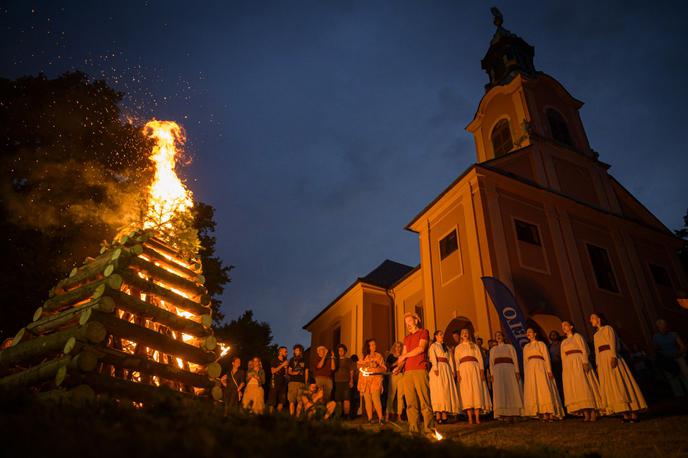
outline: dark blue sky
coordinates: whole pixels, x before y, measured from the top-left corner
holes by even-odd
[[[494,30],[488,3],[451,1],[175,2],[40,2],[20,1],[0,5],[0,76],[11,78],[43,72],[52,77],[71,69],[81,69],[127,93],[126,112],[140,116],[176,120],[186,127],[193,164],[183,171],[196,197],[216,207],[218,250],[225,263],[237,265],[224,297],[224,311],[230,320],[247,308],[271,324],[277,343],[310,342],[301,327],[349,284],[387,258],[414,265],[418,262],[417,236],[402,229],[409,220],[476,159],[472,138],[464,131],[482,95],[487,78],[479,66]],[[682,121],[688,118],[686,2],[578,2],[499,1],[506,27],[536,47],[535,66],[560,80],[573,95],[586,103],[581,112],[591,144],[614,175],[670,228],[679,228],[688,203],[686,128]]]

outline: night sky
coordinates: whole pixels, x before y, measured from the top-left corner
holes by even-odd
[[[475,146],[464,128],[471,120],[488,79],[479,66],[494,30],[488,3],[449,1],[332,1],[302,2],[65,2],[2,2],[0,8],[0,77],[12,78],[44,71],[50,78],[77,68],[127,93],[124,110],[135,117],[178,120],[186,129],[193,163],[181,172],[197,198],[216,207],[218,251],[225,263],[237,266],[224,296],[224,311],[230,320],[248,309],[271,324],[277,344],[311,343],[302,326],[352,282],[388,258],[411,265],[418,264],[418,237],[402,229],[418,212],[475,160]],[[557,78],[577,98],[586,103],[581,113],[591,145],[612,168],[610,172],[671,229],[680,228],[688,203],[686,134],[687,100],[688,2],[558,2],[546,6],[540,1],[504,2],[495,2],[505,16],[504,26],[536,47],[535,67]]]

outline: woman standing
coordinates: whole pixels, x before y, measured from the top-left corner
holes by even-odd
[[[590,315],[590,323],[596,330],[594,340],[596,361],[600,386],[601,404],[602,413],[611,414],[622,413],[623,421],[632,423],[638,420],[637,412],[647,409],[647,405],[643,395],[624,360],[617,353],[617,341],[614,329],[606,323],[604,316],[598,312]]]
[[[429,359],[432,365],[429,377],[429,386],[432,409],[435,413],[437,424],[447,423],[447,413],[456,414],[461,411],[458,393],[454,380],[455,377],[452,368],[449,363],[449,355],[448,350],[444,343],[443,337],[444,335],[443,331],[439,330],[434,333],[434,341],[429,350]]]
[[[402,373],[392,373],[389,377],[387,398],[386,405],[385,420],[389,422],[390,414],[392,414],[399,418],[403,410],[403,395],[400,388]],[[391,351],[386,360],[386,367],[388,371],[393,371],[397,364],[397,361],[403,350],[403,344],[397,340],[392,346]]]
[[[576,415],[584,414],[584,421],[597,421],[597,412],[601,406],[601,401],[598,381],[594,373],[590,368],[588,347],[581,335],[575,332],[573,324],[565,319],[562,323],[562,330],[566,336],[561,345],[561,352],[563,371],[562,376],[565,405],[568,413]]]
[[[551,366],[548,348],[543,342],[537,340],[537,335],[533,328],[527,328],[527,336],[530,341],[524,348],[523,352],[525,377],[524,396],[524,415],[532,417],[539,417],[550,422],[555,418],[563,418],[564,413]]]
[[[262,363],[259,357],[254,357],[249,365],[249,367],[246,378],[246,386],[243,398],[242,406],[244,409],[248,409],[257,414],[262,414],[264,410],[264,390],[262,386],[265,382],[265,373],[262,367]]]
[[[225,416],[227,416],[228,412],[239,407],[242,397],[242,391],[245,385],[246,372],[240,368],[241,364],[241,359],[236,355],[232,360],[232,366],[229,372],[224,375],[221,379],[221,383],[225,388]]]
[[[492,373],[494,418],[507,418],[512,420],[523,415],[523,394],[520,379],[519,364],[515,348],[510,344],[505,342],[503,332],[497,331],[494,336],[497,343],[490,351],[489,359],[490,375]]]
[[[365,356],[363,360],[358,362],[358,366],[361,370],[361,375],[358,381],[358,390],[362,394],[365,404],[365,409],[370,423],[374,423],[373,416],[373,408],[377,414],[380,424],[384,423],[382,412],[381,397],[383,381],[383,377],[382,373],[386,371],[386,367],[382,355],[376,351],[376,341],[373,339],[368,339],[365,344]]]
[[[455,364],[458,366],[456,372],[459,389],[461,407],[468,415],[469,424],[473,424],[475,416],[475,423],[479,425],[480,421],[479,416],[481,412],[485,413],[491,411],[492,406],[484,375],[482,354],[480,349],[474,341],[473,335],[467,328],[461,330],[460,338],[461,342],[455,349]]]

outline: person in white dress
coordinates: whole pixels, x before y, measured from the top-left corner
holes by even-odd
[[[493,394],[493,409],[495,418],[512,420],[523,415],[523,396],[520,375],[519,364],[516,351],[513,345],[505,342],[504,336],[501,331],[497,331],[494,336],[494,340],[498,343],[490,349],[489,360],[490,373],[492,378]]]
[[[563,418],[564,412],[561,402],[552,370],[548,348],[545,343],[537,340],[537,334],[533,328],[527,328],[527,336],[530,342],[524,346],[523,352],[525,381],[524,386],[524,415],[530,417],[538,417],[543,420],[550,421]]]
[[[429,375],[429,385],[432,409],[435,413],[436,423],[441,424],[447,422],[447,414],[456,414],[461,411],[459,401],[459,397],[455,381],[454,371],[450,364],[450,359],[447,347],[444,344],[444,335],[443,331],[439,330],[434,333],[434,340],[429,349],[429,359],[432,365]]]
[[[475,418],[476,425],[480,423],[479,416],[481,412],[486,413],[492,411],[492,405],[489,392],[486,384],[482,354],[481,350],[475,342],[471,332],[467,329],[462,329],[460,336],[461,342],[454,350],[457,380],[459,388],[460,401],[462,409],[467,413],[469,424],[473,424]]]
[[[632,423],[637,421],[639,412],[647,409],[647,404],[640,389],[623,358],[618,355],[616,334],[613,328],[607,324],[603,315],[599,313],[593,313],[590,317],[590,323],[596,330],[594,337],[595,354],[599,381],[603,413],[610,414],[622,414],[623,421]]]
[[[587,344],[581,335],[575,332],[573,324],[565,319],[561,325],[565,337],[561,342],[562,378],[565,406],[569,414],[584,416],[584,421],[597,421],[597,412],[601,406],[601,400],[598,380],[589,363],[589,353]]]

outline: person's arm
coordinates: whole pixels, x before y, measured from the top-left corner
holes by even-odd
[[[334,355],[332,352],[330,355],[330,368],[332,372],[336,371],[336,364],[335,360]]]
[[[550,357],[549,351],[547,347],[543,342],[539,342],[540,352],[544,359],[546,364],[547,375],[551,378],[553,378],[553,376]]]
[[[483,358],[482,353],[482,347],[477,346],[477,351],[473,352],[477,354],[477,358],[480,369],[480,379],[483,380],[485,379],[485,375],[484,370],[485,367]]]
[[[282,368],[282,364],[277,365],[279,366],[271,366],[270,371],[271,369],[271,374],[273,375],[280,371]]]
[[[407,349],[406,345],[403,345],[402,353],[397,360],[396,366],[394,370],[393,369],[393,373],[398,374],[402,369],[404,365],[404,358],[407,353]]]
[[[383,357],[381,356],[383,355],[379,355],[379,359],[378,364],[379,364],[380,372],[385,372],[387,371],[387,367]]]
[[[489,370],[491,375],[491,379],[494,380],[494,369],[495,349],[497,348],[496,346],[489,350]]]
[[[316,365],[316,368],[320,369],[321,368],[324,366],[326,358],[327,358],[327,352],[320,360]]]
[[[298,374],[293,370],[291,362],[290,362],[287,367],[287,374],[290,376],[294,376]]]
[[[610,349],[612,356],[611,362],[611,366],[614,370],[618,365],[618,358],[616,340],[616,333],[612,327],[607,325],[604,330],[605,334],[607,338]]]
[[[576,333],[574,337],[583,355],[583,361],[584,359],[583,366],[585,371],[589,371],[590,369],[589,359],[590,355],[588,346],[587,344],[581,335]]]
[[[436,351],[436,347],[434,344],[430,346],[428,353],[429,359],[431,363],[433,371],[435,375],[439,375],[438,365]]]
[[[260,385],[264,385],[266,380],[266,378],[265,371],[262,369],[260,369],[259,374],[259,379]]]
[[[515,347],[513,345],[509,344],[509,352],[512,359],[515,371],[517,378],[520,378],[520,369],[519,362]]]
[[[352,388],[353,388],[354,380],[354,370],[351,363],[352,363],[349,359],[349,387]]]

